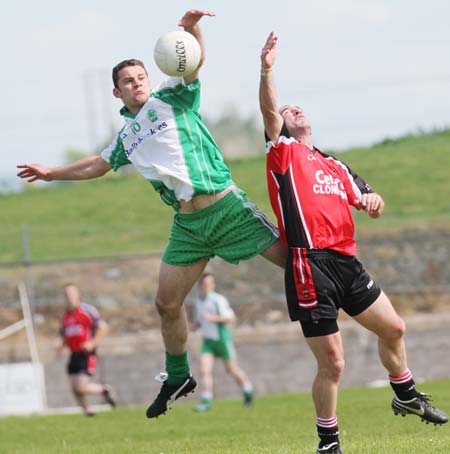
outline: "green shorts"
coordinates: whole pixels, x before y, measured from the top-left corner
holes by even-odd
[[[202,344],[201,353],[208,353],[216,357],[221,359],[226,360],[232,359],[236,357],[236,351],[234,347],[233,343],[231,339],[227,340],[216,340],[208,339],[204,338]]]
[[[169,242],[162,259],[165,263],[178,266],[189,265],[205,258],[209,259],[217,256],[230,263],[237,264],[241,260],[247,260],[258,255],[272,245],[278,239],[278,232],[276,228],[260,210],[243,195],[239,194],[237,190],[232,190],[221,199],[204,209],[191,213],[177,213],[172,224]]]

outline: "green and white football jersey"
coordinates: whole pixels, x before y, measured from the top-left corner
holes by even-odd
[[[231,333],[226,323],[220,323],[208,321],[203,318],[203,314],[206,312],[223,317],[234,316],[234,312],[229,303],[226,297],[215,292],[211,292],[203,298],[200,297],[195,300],[195,319],[199,326],[200,326],[203,338],[208,339],[226,341],[231,339]]]
[[[126,164],[133,164],[139,173],[149,180],[161,196],[164,202],[178,210],[180,199],[187,201],[200,194],[215,194],[234,184],[231,178],[230,172],[216,143],[204,124],[198,111],[200,103],[200,83],[198,79],[186,86],[183,78],[169,78],[155,90],[137,114],[131,115],[126,108],[120,109],[126,123],[116,136],[112,144],[101,153],[101,157],[115,170]]]

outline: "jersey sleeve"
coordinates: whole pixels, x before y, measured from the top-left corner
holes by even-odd
[[[224,317],[234,317],[235,314],[228,301],[224,296],[220,295],[217,296],[216,305],[217,311],[219,316]]]
[[[82,305],[82,309],[87,313],[88,313],[92,320],[93,327],[96,328],[103,323],[103,321],[97,309],[93,306],[89,304],[83,303]]]
[[[292,161],[292,143],[296,142],[296,140],[292,138],[284,122],[278,138],[275,143],[271,141],[266,132],[265,131],[266,145],[266,151],[267,163],[272,171],[276,173],[284,174]]]
[[[171,77],[161,84],[153,94],[153,96],[174,107],[184,110],[191,110],[195,112],[198,112],[200,105],[200,81],[197,79],[187,85],[182,77]]]
[[[336,160],[341,166],[344,170],[344,173],[346,176],[343,183],[348,197],[349,203],[351,205],[360,210],[360,205],[362,194],[372,193],[373,191],[369,184],[367,183],[358,175],[347,165],[341,161]]]
[[[117,133],[112,143],[106,148],[101,152],[101,158],[110,164],[111,168],[116,171],[121,167],[125,165],[131,164],[126,155],[122,140],[120,138],[119,133]]]

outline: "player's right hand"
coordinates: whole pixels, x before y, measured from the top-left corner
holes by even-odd
[[[276,56],[276,47],[278,39],[274,32],[271,32],[268,37],[264,46],[261,52],[261,68],[264,70],[270,70],[273,66],[275,62]]]
[[[52,181],[51,174],[51,169],[36,163],[26,163],[17,165],[17,168],[22,169],[17,175],[19,178],[26,179],[29,183],[33,182],[37,180]]]

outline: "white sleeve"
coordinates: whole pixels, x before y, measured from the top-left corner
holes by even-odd
[[[217,299],[217,303],[218,315],[224,317],[234,317],[235,315],[233,310],[230,305],[228,301],[224,296],[220,295],[218,295]]]

